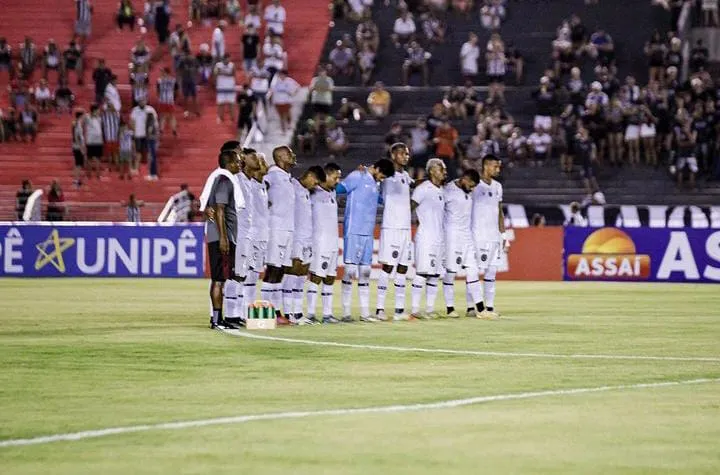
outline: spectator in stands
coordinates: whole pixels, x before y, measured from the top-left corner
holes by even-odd
[[[30,79],[37,63],[38,56],[35,45],[30,37],[25,37],[24,42],[20,44],[19,50],[21,78],[25,79]]]
[[[84,127],[83,121],[84,117],[84,111],[76,111],[71,127],[72,139],[72,148],[74,161],[73,174],[73,185],[77,188],[81,187],[86,165],[86,151]]]
[[[703,26],[708,27],[720,27],[720,21],[718,15],[718,0],[702,0],[700,3],[703,16]]]
[[[75,33],[82,44],[85,44],[91,33],[91,29],[93,6],[89,0],[76,0],[76,10]]]
[[[130,76],[130,81],[132,101],[132,107],[136,106],[141,100],[147,101],[149,98],[149,64],[143,64],[141,65],[135,65],[131,71]]]
[[[158,181],[158,166],[157,151],[159,135],[160,132],[157,117],[153,114],[147,114],[146,133],[146,137],[148,154],[149,170],[148,175],[144,178],[149,181]]]
[[[614,43],[610,35],[602,29],[599,29],[591,35],[589,45],[589,51],[592,58],[597,60],[598,63],[604,66],[613,66],[615,61]]]
[[[141,217],[140,208],[145,206],[145,202],[141,200],[137,200],[135,194],[130,194],[127,202],[121,202],[121,206],[126,206],[127,210],[127,221],[134,223],[141,223]]]
[[[465,82],[465,86],[462,90],[463,94],[463,99],[462,104],[465,110],[464,113],[464,117],[472,117],[477,119],[482,112],[484,106],[483,102],[479,100],[478,92],[476,91],[472,81],[467,79]]]
[[[391,38],[394,43],[396,48],[398,48],[409,43],[414,37],[416,30],[415,22],[406,7],[400,9],[400,16],[394,21],[393,32]]]
[[[212,35],[211,46],[211,54],[215,63],[222,61],[223,57],[225,56],[226,50],[225,36],[224,31],[227,26],[227,22],[224,20],[220,20],[217,26],[214,30]]]
[[[523,135],[521,127],[515,127],[507,140],[507,144],[506,146],[511,166],[518,163],[526,163],[528,159],[528,148],[527,137]]]
[[[144,65],[149,63],[151,59],[151,52],[149,48],[145,43],[143,37],[140,37],[137,41],[135,46],[131,49],[130,58],[131,62],[133,66],[139,66]]]
[[[369,43],[365,43],[362,48],[357,54],[357,61],[361,75],[361,82],[363,86],[368,86],[374,71],[376,54]]]
[[[514,45],[510,40],[506,44],[505,53],[508,69],[514,73],[516,84],[520,85],[523,81],[524,75],[524,58],[522,54]]]
[[[382,119],[388,115],[390,111],[391,101],[391,94],[384,88],[384,84],[382,82],[378,81],[368,96],[367,101],[370,112],[374,117]]]
[[[573,14],[570,19],[568,26],[569,30],[569,37],[572,47],[576,54],[581,54],[585,49],[588,38],[588,34],[587,29],[578,15]]]
[[[506,59],[504,43],[498,33],[493,33],[486,47],[486,73],[489,83],[488,98],[494,102],[504,104],[505,102],[504,92],[505,88],[504,84],[506,71]]]
[[[569,227],[587,227],[588,225],[587,219],[582,215],[582,209],[580,203],[576,202],[570,203],[570,215],[565,221],[563,225]]]
[[[193,78],[192,82],[195,83],[199,80],[201,84],[208,84],[211,77],[215,63],[211,53],[209,45],[206,42],[200,45],[199,51],[191,64],[186,60],[186,67],[189,65],[193,66],[192,70]],[[192,57],[189,53],[186,57]]]
[[[690,67],[692,72],[696,72],[701,71],[706,69],[709,59],[709,52],[708,48],[704,46],[702,39],[698,39],[695,47],[691,50],[690,57]]]
[[[378,48],[380,39],[378,27],[370,18],[358,25],[355,36],[358,50],[363,51],[366,45],[370,46],[371,50],[376,52]]]
[[[640,136],[645,156],[645,163],[650,166],[658,166],[657,145],[657,132],[656,127],[657,119],[652,113],[646,104],[642,103],[640,107]]]
[[[119,137],[119,161],[118,165],[119,177],[122,181],[126,179],[131,180],[131,165],[135,152],[135,147],[134,134],[132,129],[125,120],[121,118],[120,122]]]
[[[392,123],[390,130],[385,136],[384,140],[385,148],[385,153],[388,158],[390,155],[390,149],[393,144],[401,142],[407,144],[409,143],[409,138],[406,132],[404,131],[401,123],[396,121]]]
[[[16,213],[18,221],[22,221],[26,205],[29,198],[32,194],[34,190],[33,189],[30,180],[26,179],[22,181],[21,189],[16,193]]]
[[[532,166],[542,166],[551,158],[552,148],[552,139],[548,131],[539,125],[532,134],[531,133],[527,140],[528,145],[534,154],[530,163]]]
[[[136,19],[134,9],[131,0],[121,0],[118,7],[118,12],[116,18],[117,25],[119,30],[123,29],[125,25],[128,25],[131,31],[134,31],[134,28]]]
[[[363,107],[358,102],[351,101],[344,97],[341,100],[341,105],[336,115],[336,118],[344,123],[349,123],[351,119],[355,121],[360,121],[364,120],[367,114]]]
[[[11,80],[14,76],[14,69],[12,60],[13,56],[12,49],[8,43],[5,37],[0,37],[0,71],[8,71],[8,75]]]
[[[410,76],[413,72],[420,72],[422,75],[424,87],[429,85],[429,74],[428,61],[431,55],[423,49],[418,42],[413,40],[410,43],[406,53],[406,57],[402,67],[403,81],[403,85],[408,85]]]
[[[119,141],[120,115],[111,103],[107,103],[105,110],[102,110],[101,117],[103,133],[104,151],[104,155],[111,167],[117,167],[119,160]]]
[[[354,67],[355,61],[353,51],[349,48],[345,46],[342,40],[337,40],[335,46],[329,54],[329,58],[331,67],[332,75],[339,75],[351,77],[354,75]]]
[[[460,58],[462,73],[465,80],[474,82],[478,74],[479,66],[480,49],[478,45],[478,36],[474,33],[470,33],[468,41],[463,44],[460,51]]]
[[[243,24],[247,30],[251,25],[255,30],[259,31],[261,24],[261,19],[259,13],[258,15],[257,6],[249,3],[248,8],[248,13],[244,16]]]
[[[310,101],[314,114],[314,118],[316,122],[320,122],[324,121],[326,116],[329,116],[333,103],[333,95],[334,83],[331,77],[328,76],[326,68],[321,66],[318,70],[318,74],[311,81],[309,90],[310,94]]]
[[[545,227],[546,225],[546,220],[545,216],[539,213],[534,213],[531,219],[531,227]]]
[[[359,22],[367,20],[370,16],[373,0],[347,0],[345,7],[345,17],[352,21]]]
[[[410,150],[411,154],[410,165],[410,173],[413,178],[417,180],[425,176],[425,167],[429,157],[430,148],[433,142],[427,128],[426,120],[420,116],[416,121],[415,125],[410,131]]]
[[[61,188],[57,180],[53,180],[50,188],[47,194],[47,203],[48,201],[46,219],[48,221],[63,221],[66,213],[66,209],[64,203],[65,199]]]
[[[330,153],[330,159],[334,158],[337,155],[344,156],[349,146],[348,140],[343,130],[332,117],[327,120],[326,140],[326,144]]]
[[[286,70],[280,70],[270,84],[270,91],[269,95],[273,102],[280,118],[282,132],[285,133],[291,125],[291,108],[293,100],[299,89],[299,84],[293,79],[288,76]]]
[[[305,122],[299,125],[299,132],[296,138],[298,144],[298,148],[302,153],[309,154],[314,156],[316,152],[317,142],[317,128],[313,119],[307,119]]]
[[[557,99],[555,91],[550,87],[550,79],[546,76],[542,76],[539,87],[533,94],[536,104],[536,113],[533,124],[534,129],[552,130],[553,126],[553,116],[556,112],[557,108]]]
[[[229,54],[225,54],[220,62],[215,65],[214,72],[216,83],[217,122],[220,123],[224,120],[224,110],[227,110],[231,118],[235,117],[234,105],[236,100],[236,94],[235,90],[236,84],[235,79],[236,73],[234,63],[230,61]]]
[[[264,110],[267,112],[267,95],[269,90],[270,80],[270,74],[264,69],[257,67],[255,67],[250,70],[250,88],[255,96],[258,104],[262,104]]]
[[[589,102],[585,111],[582,117],[583,126],[588,129],[589,135],[595,145],[597,150],[596,155],[597,159],[600,164],[604,160],[607,140],[607,121],[600,107],[597,102]]]
[[[135,156],[131,166],[130,174],[137,174],[141,158],[148,153],[147,130],[147,121],[149,115],[153,115],[157,120],[157,111],[151,106],[149,106],[145,100],[141,100],[132,110],[130,114],[130,125],[134,133],[135,143]]]
[[[430,11],[421,15],[421,28],[425,41],[429,44],[440,44],[444,43],[447,28],[443,21],[442,22],[434,12]],[[462,0],[470,2],[471,4],[471,0]]]
[[[173,69],[177,72],[178,65],[183,53],[191,53],[190,39],[187,32],[183,28],[181,24],[175,24],[175,30],[170,34],[169,41],[170,54],[173,60]]]
[[[264,62],[263,66],[270,74],[270,81],[277,72],[287,67],[287,54],[284,50],[282,40],[280,36],[267,35],[263,47]]]
[[[266,22],[267,32],[273,35],[283,36],[284,32],[284,27],[287,17],[285,8],[280,4],[280,0],[272,0],[272,4],[266,7],[264,13],[264,18]]]
[[[74,105],[74,95],[68,85],[64,78],[61,78],[58,83],[58,87],[55,92],[54,97],[55,105],[57,113],[59,114],[64,112],[71,113]]]
[[[158,80],[156,87],[158,100],[159,126],[160,133],[164,132],[166,123],[169,122],[173,136],[177,136],[177,121],[175,115],[175,107],[176,98],[179,86],[177,80],[171,73],[170,68],[163,68],[161,76]]]
[[[34,95],[35,103],[38,107],[41,112],[47,112],[51,110],[53,106],[53,96],[51,91],[48,85],[47,80],[41,79],[34,89]]]
[[[464,103],[465,96],[464,89],[453,85],[445,95],[443,99],[443,106],[445,107],[447,115],[451,118],[467,119],[466,109]]]
[[[13,139],[17,141],[20,141],[19,130],[17,112],[15,108],[11,107],[6,110],[6,112],[2,118],[2,123],[4,130],[4,135],[7,140]]]
[[[237,24],[240,20],[242,16],[242,12],[240,2],[237,0],[227,0],[225,3],[225,11],[230,20],[232,24]]]
[[[54,40],[50,39],[43,53],[43,78],[48,79],[48,71],[51,70],[55,71],[59,75],[63,72],[61,71],[62,65],[62,55]]]
[[[69,44],[68,48],[63,53],[63,71],[65,79],[69,80],[68,72],[72,71],[76,72],[77,84],[81,86],[84,82],[84,70],[83,51],[79,44],[73,39]]]
[[[659,31],[655,30],[650,40],[645,45],[644,52],[648,59],[649,73],[649,81],[662,81],[664,77],[666,46]]]
[[[619,97],[616,96],[612,98],[605,114],[607,129],[607,145],[609,160],[612,166],[623,164],[624,144],[625,136],[627,133],[625,125],[626,113],[623,103]]]
[[[38,129],[38,120],[37,113],[32,104],[26,103],[20,111],[19,121],[21,134],[24,139],[34,142],[36,138]]]
[[[238,117],[237,128],[238,126],[238,141],[242,143],[252,127],[256,111],[257,100],[252,91],[246,83],[237,95]]]
[[[184,117],[188,118],[191,113],[199,116],[199,109],[197,103],[197,95],[196,84],[198,76],[199,66],[199,60],[188,53],[183,53],[179,62],[177,72],[181,87],[183,96]],[[205,50],[205,54],[209,53]],[[201,56],[199,52],[198,58]]]
[[[258,64],[257,59],[260,40],[257,30],[254,25],[250,25],[246,29],[242,37],[243,51],[243,67],[246,73]]]
[[[506,15],[506,10],[502,0],[488,0],[481,9],[480,12],[481,23],[483,27],[489,30],[498,30]]]
[[[93,104],[90,110],[90,114],[84,117],[84,125],[86,153],[88,172],[88,177],[91,178],[94,169],[96,178],[100,179],[100,162],[104,153],[104,146],[102,120],[98,104]]]
[[[606,108],[609,104],[609,99],[608,95],[603,90],[602,84],[598,81],[595,81],[591,84],[590,91],[586,97],[585,103],[585,107],[589,108],[591,104],[594,104],[600,108]]]
[[[107,67],[104,58],[99,58],[97,65],[92,74],[92,78],[95,86],[95,103],[100,104],[104,102],[106,86],[110,83],[113,74],[110,68]]]
[[[636,104],[630,102],[625,109],[625,121],[626,125],[625,134],[625,142],[627,146],[628,156],[628,163],[633,167],[640,163],[640,111]]]
[[[155,20],[154,25],[159,44],[164,45],[167,41],[170,33],[169,28],[172,12],[169,0],[163,0],[155,3]]]
[[[119,91],[117,85],[117,76],[113,74],[110,77],[109,83],[105,87],[104,98],[103,103],[112,104],[113,108],[118,112],[121,112],[122,108],[121,100]]]
[[[446,165],[448,173],[448,179],[453,179],[457,177],[458,164],[456,158],[456,148],[459,137],[459,132],[451,124],[449,120],[445,119],[435,131],[433,141],[435,145],[435,153],[437,157],[442,159]]]

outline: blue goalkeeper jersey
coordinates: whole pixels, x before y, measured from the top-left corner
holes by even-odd
[[[378,184],[373,177],[368,171],[356,171],[349,174],[337,187],[337,193],[347,193],[347,199],[344,217],[344,234],[372,236],[374,232],[378,204],[380,193]]]

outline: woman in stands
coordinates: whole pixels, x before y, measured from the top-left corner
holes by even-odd
[[[63,221],[66,209],[64,203],[65,199],[61,188],[57,180],[53,180],[49,191],[47,197],[48,202],[46,220],[49,221]]]
[[[610,164],[614,166],[623,164],[624,156],[624,148],[623,133],[625,130],[625,110],[619,98],[615,95],[611,100],[606,114],[608,134],[608,152]]]

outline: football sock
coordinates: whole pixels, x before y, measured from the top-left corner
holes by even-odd
[[[274,284],[273,284],[263,281],[261,285],[261,299],[272,303],[272,299],[273,297],[272,293],[274,289]]]
[[[276,283],[271,285],[271,290],[270,295],[273,306],[277,312],[284,313],[282,308],[283,304],[282,291],[282,283]]]
[[[343,316],[351,316],[352,286],[352,281],[343,278],[341,288],[341,297],[343,313]]]
[[[227,317],[232,318],[235,316],[237,303],[237,294],[236,287],[237,283],[233,280],[230,279],[225,281],[223,291],[223,302],[224,312]]]
[[[416,275],[413,280],[412,284],[411,295],[411,310],[414,315],[420,311],[420,304],[422,296],[422,292],[425,285],[426,279],[424,276]]]
[[[390,274],[383,270],[381,270],[378,277],[377,284],[377,298],[376,309],[380,309],[384,310],[385,306],[385,302],[388,284],[389,284]]]
[[[295,281],[295,275],[285,275],[282,280],[281,285],[282,293],[282,309],[283,313],[292,314],[294,313],[294,305],[293,292]]]
[[[311,281],[308,285],[306,294],[307,304],[307,309],[308,315],[312,316],[316,315],[317,299],[318,297],[319,285]]]
[[[443,279],[443,291],[446,307],[454,309],[454,285],[455,273],[447,271]],[[450,313],[450,310],[447,311]]]
[[[471,271],[468,271],[466,277],[466,300],[468,308],[473,308],[476,303],[481,302],[483,298],[482,293],[482,287],[479,276],[478,272],[475,270]]]
[[[303,305],[304,301],[303,298],[306,276],[295,276],[293,290],[294,309],[293,312],[294,314],[299,315],[303,314]]]
[[[438,291],[438,287],[439,279],[437,276],[427,277],[426,288],[426,311],[429,313],[434,312],[435,304]]]
[[[494,308],[495,288],[495,283],[496,269],[492,267],[487,270],[484,276],[483,285],[483,292],[484,302],[486,306],[489,310]]]
[[[322,298],[323,316],[329,316],[333,315],[333,297],[334,285],[323,284],[322,291]]]
[[[222,319],[222,310],[220,309],[213,309],[212,314],[211,321],[214,325],[219,323]]]
[[[369,286],[371,270],[371,266],[360,265],[360,272],[358,284],[358,292],[361,314],[361,316],[366,317],[370,316],[369,306],[370,300],[370,288]]]
[[[243,286],[243,298],[241,304],[241,318],[247,318],[248,307],[255,302],[257,294],[256,284],[260,275],[256,272],[251,270],[249,271]]]
[[[406,274],[396,273],[394,284],[395,290],[395,305],[396,313],[403,313],[405,308],[406,298],[406,282],[407,278]]]

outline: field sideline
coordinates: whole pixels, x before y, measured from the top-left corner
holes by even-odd
[[[284,328],[258,335],[273,339],[249,338],[207,330],[207,282],[198,280],[72,279],[0,279],[0,460],[3,474],[28,473],[308,473],[366,474],[371,473],[719,473],[720,467],[720,293],[714,285],[549,283],[498,282],[497,307],[507,318],[495,322],[470,319]],[[2,442],[77,432],[185,421],[205,422],[86,438],[7,448]],[[458,307],[462,307],[464,287],[457,284]]]

